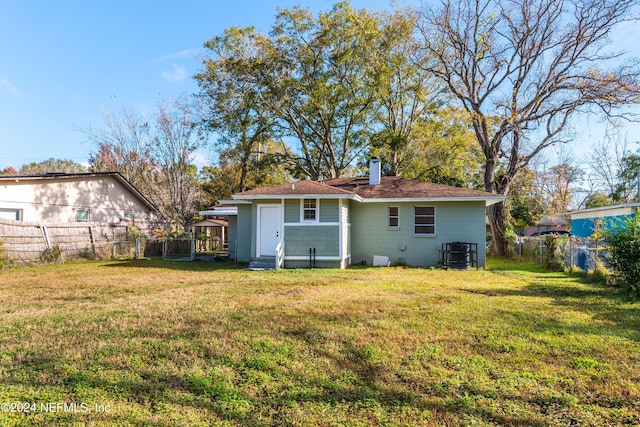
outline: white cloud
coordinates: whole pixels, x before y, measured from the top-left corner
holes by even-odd
[[[190,49],[185,49],[178,51],[172,52],[155,58],[150,61],[153,62],[163,62],[174,61],[178,59],[188,58],[192,58],[197,56],[202,50],[198,48],[188,48]]]
[[[181,65],[173,64],[171,70],[166,70],[162,71],[162,76],[166,81],[171,82],[179,82],[184,80],[187,76],[187,72],[185,67]]]
[[[17,96],[22,96],[23,94],[20,90],[10,83],[7,79],[0,77],[0,88],[3,88],[7,90]]]
[[[197,166],[200,170],[204,166],[205,166],[211,165],[211,159],[209,158],[204,154],[200,152],[195,152],[191,160],[193,164]]]

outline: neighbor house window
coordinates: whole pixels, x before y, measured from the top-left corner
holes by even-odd
[[[414,222],[415,226],[414,233],[417,235],[435,235],[435,207],[431,207],[415,206],[414,209]]]
[[[133,212],[129,211],[125,211],[124,214],[124,218],[130,219],[132,220],[134,219],[134,215]]]
[[[76,209],[76,222],[89,222],[89,209]]]
[[[302,221],[316,221],[318,217],[317,207],[318,207],[317,199],[303,199],[302,208]]]
[[[5,219],[21,221],[22,219],[22,210],[20,209],[14,209],[0,208],[0,218]]]
[[[389,207],[388,216],[388,227],[394,229],[399,228],[399,207],[395,206],[391,206]]]

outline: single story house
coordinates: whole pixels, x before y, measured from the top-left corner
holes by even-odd
[[[477,264],[484,267],[486,261],[485,236],[486,207],[504,200],[503,196],[470,189],[453,187],[394,177],[381,177],[379,159],[373,158],[370,164],[370,177],[328,179],[321,182],[308,180],[252,190],[236,194],[227,203],[237,206],[237,216],[229,216],[229,246],[230,258],[245,262],[282,262],[284,267],[302,267],[312,265],[319,267],[344,268],[351,264],[372,264],[374,255],[388,258],[389,263],[413,266],[434,266],[440,262],[443,245],[453,242],[467,242],[477,245]]]
[[[594,208],[571,211],[567,213],[571,219],[571,234],[578,237],[587,238],[593,234],[596,228],[596,224],[602,227],[606,228],[610,226],[634,215],[637,210],[640,209],[640,203],[627,203]]]
[[[158,226],[156,216],[157,208],[118,172],[105,172],[103,173],[52,173],[44,175],[26,176],[16,175],[0,176],[0,218],[18,221],[24,221],[41,224],[83,222],[114,224],[132,223],[142,230],[149,230]]]

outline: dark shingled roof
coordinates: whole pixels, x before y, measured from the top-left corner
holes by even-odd
[[[310,195],[353,195],[353,192],[327,185],[316,181],[305,180],[269,187],[259,188],[235,194],[233,198],[242,198],[242,196],[265,196]]]
[[[369,177],[357,177],[355,178],[341,178],[329,179],[322,182],[307,180],[251,190],[233,195],[233,199],[249,199],[258,198],[314,195],[341,196],[350,196],[350,198],[363,199],[447,199],[502,200],[502,196],[482,191],[430,183],[397,177],[382,177],[379,185],[369,185]]]
[[[398,177],[382,177],[379,185],[369,185],[369,178],[365,177],[357,178],[339,178],[326,180],[325,184],[355,193],[364,199],[387,198],[474,198],[500,197],[487,192],[464,188],[455,187],[430,183]]]

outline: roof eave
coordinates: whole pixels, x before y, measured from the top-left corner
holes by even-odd
[[[573,214],[591,213],[594,212],[611,210],[629,208],[640,208],[640,202],[633,203],[628,203],[612,205],[600,207],[584,209],[579,209],[577,210],[564,212],[563,215],[567,215],[571,216]]]
[[[121,174],[115,170],[111,172],[98,172],[76,173],[56,173],[41,175],[11,175],[5,176],[0,180],[13,180],[17,182],[21,180],[34,180],[38,181],[43,180],[54,180],[59,179],[69,180],[81,178],[111,176],[119,182],[133,195],[137,198],[152,211],[157,213],[160,210]]]
[[[152,211],[157,213],[159,210],[155,204],[148,199],[132,184],[122,175],[118,172],[115,172],[111,175],[122,184],[135,196]]]
[[[461,197],[451,196],[449,197],[409,197],[387,198],[363,198],[362,203],[386,203],[415,202],[419,203],[436,202],[484,202],[487,207],[505,200],[505,196],[471,197]]]
[[[347,199],[359,201],[363,200],[361,197],[355,194],[318,194],[306,193],[304,194],[272,194],[268,195],[264,194],[244,195],[238,194],[233,196],[232,194],[233,202],[237,203],[242,201],[255,200],[291,199],[311,198],[322,199]]]

